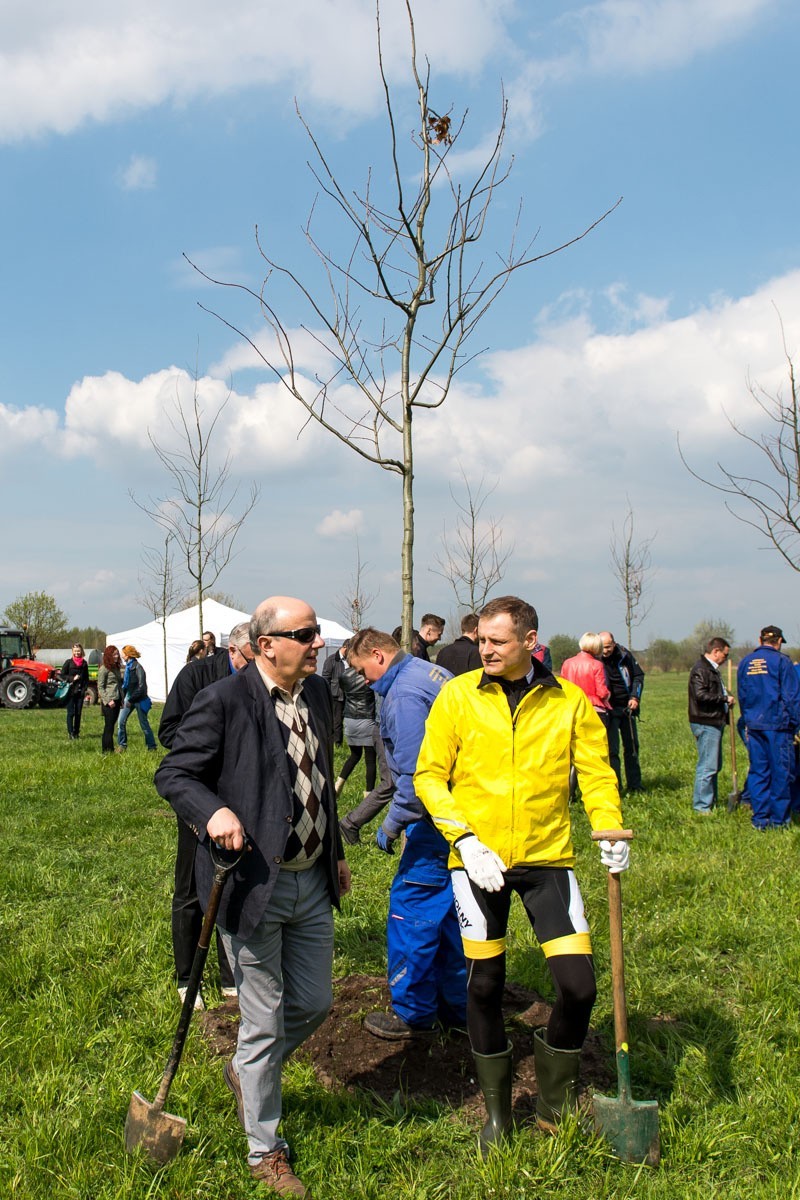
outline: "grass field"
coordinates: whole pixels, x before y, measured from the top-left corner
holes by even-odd
[[[624,806],[625,820],[636,831],[631,869],[623,879],[633,1094],[659,1101],[663,1160],[657,1171],[625,1166],[572,1122],[553,1140],[523,1128],[507,1149],[482,1166],[477,1155],[475,1130],[453,1111],[429,1103],[388,1109],[369,1096],[329,1095],[301,1059],[286,1068],[284,1131],[296,1150],[298,1171],[317,1200],[473,1200],[510,1197],[777,1198],[800,1197],[800,872],[800,828],[756,835],[744,810],[694,817],[690,799],[695,756],[685,712],[686,676],[648,678],[641,735],[645,793]],[[156,755],[146,755],[137,723],[130,724],[128,754],[100,757],[100,713],[87,711],[80,742],[67,743],[63,712],[0,710],[0,810],[3,831],[0,920],[0,1196],[34,1200],[239,1200],[259,1195],[244,1166],[245,1143],[220,1071],[195,1028],[167,1106],[188,1119],[190,1128],[181,1156],[160,1171],[123,1151],[122,1126],[133,1088],[153,1099],[179,1014],[170,973],[169,905],[175,826],[151,784]],[[368,845],[349,851],[355,886],[337,922],[336,975],[382,971],[386,894],[395,863]],[[600,991],[592,1022],[613,1046],[604,874],[582,810],[575,815],[581,885],[593,931]],[[551,995],[543,961],[517,911],[511,937],[508,978]],[[364,785],[356,773],[342,801],[349,808]],[[720,780],[723,798],[731,787],[727,769]]]

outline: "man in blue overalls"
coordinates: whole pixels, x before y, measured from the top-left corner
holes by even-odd
[[[795,772],[794,736],[800,724],[800,679],[789,658],[780,652],[785,640],[781,629],[773,624],[761,629],[759,647],[743,658],[737,670],[738,693],[742,718],[747,729],[750,764],[747,787],[753,810],[752,823],[757,830],[785,827],[789,824],[792,804],[792,788]]]
[[[466,1027],[466,967],[447,862],[450,848],[428,818],[414,791],[413,777],[430,707],[444,684],[453,677],[448,671],[405,653],[391,635],[369,628],[356,634],[349,645],[348,660],[382,698],[380,729],[396,790],[376,839],[380,848],[392,854],[394,843],[405,830],[406,842],[390,894],[387,934],[388,978],[392,1004],[391,1011],[368,1014],[363,1027],[376,1036],[399,1041],[436,1025]]]

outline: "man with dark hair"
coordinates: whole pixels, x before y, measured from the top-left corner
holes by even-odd
[[[216,638],[214,633],[210,631],[204,631],[202,635],[202,639],[205,647],[207,656],[211,657],[217,653]]]
[[[742,659],[737,670],[738,693],[742,719],[747,730],[749,761],[747,790],[752,806],[752,824],[758,831],[790,825],[795,768],[794,737],[800,725],[800,683],[797,672],[789,658],[780,652],[785,640],[781,628],[770,624],[760,631],[760,646]]]
[[[441,639],[446,623],[443,617],[428,613],[421,617],[419,630],[412,630],[412,640],[411,653],[414,657],[419,658],[426,662],[430,661],[429,649]],[[401,626],[398,626],[391,635],[399,644],[401,637]]]
[[[235,625],[230,633],[228,651],[192,660],[183,667],[174,680],[165,703],[158,730],[159,741],[167,749],[171,748],[180,725],[197,694],[205,688],[243,669],[253,657],[249,639],[249,621]],[[195,858],[197,847],[197,836],[191,827],[177,816],[177,842],[171,915],[173,952],[178,992],[182,1001],[185,995],[203,920],[203,909],[198,898],[195,877]],[[228,1000],[236,997],[234,977],[217,930],[217,948],[222,996]],[[199,992],[194,1006],[200,1010],[205,1006]]]
[[[394,843],[405,832],[405,844],[390,892],[387,932],[388,979],[392,1003],[391,1011],[370,1013],[363,1025],[373,1035],[393,1040],[410,1039],[417,1031],[430,1030],[437,1024],[463,1026],[465,1020],[466,990],[465,964],[447,864],[448,844],[427,819],[414,790],[413,776],[430,706],[450,677],[448,672],[405,653],[391,635],[375,629],[365,629],[352,638],[347,659],[381,697],[380,730],[396,790],[376,839],[380,849],[393,854]]]
[[[734,699],[727,692],[721,677],[720,667],[728,658],[730,651],[729,643],[721,637],[713,637],[707,644],[705,654],[696,662],[691,671],[688,686],[688,702],[690,729],[696,741],[698,757],[693,794],[693,807],[695,812],[707,814],[714,808],[717,798],[718,775],[722,765],[722,738],[730,707],[734,704]]]
[[[474,613],[470,613],[461,618],[461,636],[450,645],[445,647],[438,653],[436,663],[455,676],[480,668],[482,664],[477,644],[478,616]]]
[[[611,697],[611,707],[607,723],[610,762],[621,789],[622,783],[622,772],[620,758],[620,738],[623,748],[625,775],[628,794],[643,791],[640,763],[637,724],[644,681],[644,672],[630,650],[617,643],[610,631],[603,631],[600,635],[603,642],[602,660]]]
[[[538,1088],[537,1117],[541,1127],[553,1132],[564,1110],[575,1107],[580,1055],[596,993],[589,931],[575,874],[569,805],[570,765],[576,767],[583,803],[593,829],[620,829],[622,821],[616,779],[609,765],[605,730],[582,689],[557,678],[532,656],[539,624],[535,608],[516,597],[501,597],[487,604],[479,615],[479,644],[484,673],[463,675],[443,687],[430,712],[414,778],[415,791],[451,848],[449,862],[468,971],[468,1031],[488,1117],[480,1138],[483,1155],[511,1129],[512,1050],[505,1031],[502,1008],[505,973],[505,940],[512,894],[518,892],[545,956],[557,997],[547,1028],[536,1029],[533,1041]],[[628,867],[627,841],[600,841],[601,862],[615,873]]]
[[[211,840],[225,850],[249,848],[235,868],[221,897],[218,920],[237,984],[241,1016],[236,1055],[224,1068],[225,1081],[234,1093],[249,1145],[248,1164],[253,1177],[282,1195],[308,1195],[289,1163],[287,1144],[278,1132],[282,1108],[281,1075],[284,1061],[324,1020],[332,1001],[333,906],[350,887],[350,874],[342,852],[333,786],[331,701],[327,684],[315,675],[318,650],[324,646],[314,609],[300,599],[277,596],[262,602],[249,625],[255,659],[242,671],[199,693],[179,728],[172,748],[155,775],[158,791],[196,831],[199,841],[196,869],[200,899],[207,902],[213,876],[209,847]]]

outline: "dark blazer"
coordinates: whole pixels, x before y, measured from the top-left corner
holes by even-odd
[[[442,648],[436,656],[436,665],[444,668],[456,676],[482,667],[482,662],[477,644],[470,638],[464,635],[458,638],[451,644]]]
[[[164,758],[155,775],[155,787],[198,836],[199,842],[195,865],[198,895],[205,908],[213,879],[206,826],[215,811],[224,806],[230,808],[242,822],[252,847],[243,857],[224,887],[217,923],[231,933],[246,939],[253,931],[267,909],[292,825],[292,795],[283,736],[273,705],[254,662],[243,671],[199,692],[177,730],[170,753]],[[308,705],[311,723],[320,743],[316,762],[326,781],[322,804],[329,820],[322,855],[332,902],[338,905],[338,860],[344,858],[333,789],[331,700],[327,684],[314,675],[305,680],[302,693]]]
[[[694,665],[690,674],[688,686],[688,707],[690,723],[712,726],[721,730],[727,724],[729,707],[727,703],[725,690],[720,673],[704,655]]]
[[[229,676],[232,672],[228,651],[224,651],[201,659],[192,660],[183,667],[174,680],[164,706],[158,731],[158,739],[165,748],[171,748],[179,725],[192,703],[197,693],[209,685]]]

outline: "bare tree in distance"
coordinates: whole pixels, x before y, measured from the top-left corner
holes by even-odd
[[[619,591],[625,603],[625,621],[628,648],[632,647],[632,629],[641,624],[651,610],[652,603],[646,601],[645,596],[652,570],[652,561],[650,549],[655,539],[655,534],[636,542],[634,535],[634,513],[628,499],[628,510],[619,536],[612,523],[612,538],[610,544],[612,570],[618,583]]]
[[[752,527],[762,534],[793,570],[800,571],[800,400],[793,356],[788,349],[782,318],[778,311],[783,351],[787,366],[788,394],[781,388],[772,394],[747,376],[747,388],[759,414],[766,419],[766,431],[756,436],[751,435],[723,409],[726,421],[735,434],[761,453],[762,474],[746,475],[729,470],[718,462],[717,467],[724,482],[715,482],[699,474],[686,461],[678,434],[678,449],[682,462],[692,476],[707,486],[749,506],[751,516],[743,515],[726,500],[725,506],[736,519]]]
[[[142,568],[139,575],[140,599],[156,621],[161,625],[164,679],[164,687],[168,687],[168,668],[166,622],[167,617],[177,609],[182,589],[179,578],[176,573],[173,553],[174,533],[170,530],[165,533],[163,552],[152,548],[144,548],[142,556]]]
[[[342,617],[345,622],[355,633],[363,627],[365,615],[372,606],[377,598],[378,593],[367,592],[364,587],[363,577],[370,563],[362,563],[358,538],[356,538],[356,568],[346,591],[339,595],[335,603],[336,610]]]
[[[260,497],[260,487],[251,483],[248,499],[237,515],[232,512],[240,489],[230,483],[230,453],[219,466],[214,466],[213,453],[218,424],[230,399],[230,391],[223,401],[207,412],[199,396],[198,375],[194,372],[191,404],[182,399],[178,382],[172,413],[168,414],[169,423],[177,436],[178,447],[173,449],[159,442],[148,428],[148,438],[174,489],[170,495],[142,504],[130,490],[131,498],[165,533],[171,535],[187,574],[193,583],[194,602],[199,606],[199,636],[203,630],[203,600],[211,591],[233,556],[234,544],[246,518]]]
[[[490,591],[503,577],[505,566],[513,550],[513,545],[505,547],[500,521],[493,517],[482,517],[485,504],[497,487],[497,482],[488,488],[482,475],[476,486],[470,482],[464,469],[460,468],[465,495],[460,499],[451,486],[449,491],[457,510],[455,526],[450,532],[445,521],[441,539],[442,553],[435,556],[436,567],[429,568],[436,574],[448,581],[453,590],[460,612],[476,612],[485,605]]]
[[[507,181],[512,164],[503,161],[508,102],[502,97],[500,121],[490,150],[471,182],[461,183],[449,164],[464,132],[467,114],[455,118],[450,107],[432,99],[430,65],[418,60],[411,0],[406,0],[410,47],[410,75],[417,106],[416,128],[406,143],[398,137],[397,104],[388,81],[382,40],[380,2],[376,5],[377,59],[387,120],[387,164],[369,172],[361,192],[341,184],[311,128],[296,110],[313,148],[310,169],[319,188],[352,233],[350,249],[339,256],[316,239],[315,200],[303,231],[320,279],[313,282],[272,258],[256,228],[256,244],[267,270],[260,290],[215,279],[196,267],[206,280],[244,292],[256,301],[270,333],[271,350],[219,313],[213,313],[246,341],[269,370],[312,419],[368,462],[400,477],[403,521],[401,568],[403,645],[410,647],[414,592],[414,416],[443,406],[455,376],[476,356],[467,352],[468,341],[515,272],[579,242],[617,207],[620,200],[581,232],[553,248],[533,253],[535,238],[518,247],[519,207],[503,252],[481,252],[479,247],[496,191]],[[299,328],[322,349],[330,367],[309,378],[298,365],[299,348],[269,289],[277,281],[288,283],[307,314]]]

